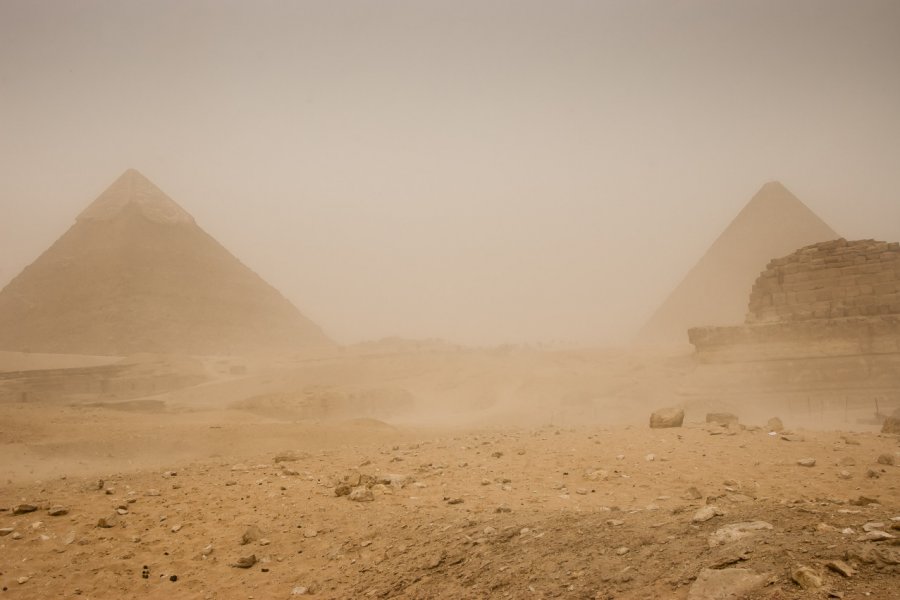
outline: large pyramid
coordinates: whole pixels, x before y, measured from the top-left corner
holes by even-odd
[[[288,300],[233,256],[195,223],[192,217],[139,172],[129,169],[77,217],[76,223],[43,254],[0,291],[0,349],[33,352],[120,355],[137,353],[234,354],[290,350],[331,344],[320,328],[302,315]]]
[[[687,342],[687,329],[702,325],[733,325],[743,323],[748,307],[747,299],[754,282],[772,258],[786,255],[804,246],[841,237],[779,182],[769,182],[762,187],[708,250],[639,332],[638,341],[646,343],[671,342]]]

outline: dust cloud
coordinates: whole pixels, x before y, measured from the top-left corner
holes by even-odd
[[[500,2],[117,3],[10,2],[0,3],[0,209],[0,589],[11,598],[564,598],[717,600],[727,598],[894,597],[900,579],[900,175],[900,82],[896,75],[900,10],[891,2],[712,3]]]

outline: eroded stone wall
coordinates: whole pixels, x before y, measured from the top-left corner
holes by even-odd
[[[840,239],[808,246],[788,256],[771,261],[755,283],[751,293],[746,323],[751,324],[772,323],[849,317],[900,314],[900,243],[890,243],[871,240],[853,241]]]

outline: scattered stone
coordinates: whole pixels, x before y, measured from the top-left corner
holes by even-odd
[[[821,577],[812,569],[806,566],[798,565],[791,570],[791,576],[792,580],[805,590],[818,589],[822,587],[823,583]]]
[[[876,479],[880,478],[881,474],[878,470],[871,468],[869,468],[866,473],[867,477],[872,479]]]
[[[172,533],[176,533],[180,531],[182,529],[182,525],[181,524],[177,524],[171,527],[171,531]]]
[[[763,521],[754,521],[750,522],[741,522],[728,525],[717,530],[708,537],[708,544],[710,548],[722,545],[755,535],[760,531],[773,529],[772,525]]]
[[[14,533],[15,529],[12,527],[8,527],[4,528],[0,528],[0,537],[3,537],[8,535]]]
[[[622,556],[626,554],[631,550],[627,547],[622,546],[616,549],[615,552],[617,555]]]
[[[860,495],[858,498],[849,500],[849,504],[856,506],[867,506],[873,504],[879,504],[879,500]]]
[[[895,463],[895,458],[893,455],[884,453],[886,454],[880,454],[877,458],[877,463],[884,465],[893,466]]]
[[[842,479],[848,480],[852,478],[852,474],[848,471],[846,470],[842,470],[838,473],[838,477]]]
[[[759,574],[749,569],[737,568],[725,568],[723,569],[703,569],[693,583],[687,596],[687,600],[729,600],[737,598],[741,598],[762,587],[766,584],[768,577],[764,574]]]
[[[731,424],[735,425],[739,423],[738,417],[732,413],[722,412],[720,413],[707,413],[706,418],[706,423],[713,423],[725,426]]]
[[[465,501],[461,498],[449,498],[451,499],[447,499],[447,504],[450,505],[456,505],[461,504]]]
[[[857,464],[856,463],[855,459],[851,456],[846,456],[841,458],[839,462],[840,466],[854,466]]]
[[[703,498],[703,494],[695,487],[689,487],[685,493],[685,498],[693,500],[698,500]]]
[[[655,454],[651,453],[645,456],[645,460],[648,462],[652,462],[656,460],[656,458]]]
[[[107,517],[102,517],[98,520],[97,527],[102,528],[110,528],[115,527],[119,521],[119,517],[116,513]]]
[[[240,557],[233,563],[229,565],[236,568],[247,569],[253,567],[257,563],[257,559],[255,555],[251,554],[251,555],[244,557]]]
[[[297,586],[292,589],[291,594],[292,596],[296,596],[305,595],[308,593],[309,590],[310,589],[304,586]]]
[[[695,523],[700,523],[708,521],[713,518],[725,514],[717,507],[712,505],[708,505],[701,508],[695,512],[691,520]]]
[[[64,507],[59,505],[55,505],[48,509],[48,516],[62,516],[68,514],[68,509]]]
[[[798,459],[797,464],[804,467],[811,467],[815,466],[816,462],[816,458],[805,458],[800,460],[799,461]]]
[[[12,512],[13,515],[18,515],[27,514],[38,510],[37,506],[30,504],[20,504],[13,507]]]
[[[29,577],[25,576],[24,576],[17,578],[17,583],[20,585],[24,584],[29,581]]]
[[[893,535],[883,531],[868,531],[862,536],[857,541],[870,541],[875,542],[896,539]]]
[[[374,494],[370,489],[364,486],[360,486],[353,489],[348,496],[349,500],[356,502],[369,502],[374,501]]]
[[[161,495],[160,491],[157,489],[148,489],[145,494],[146,496],[151,497],[156,497]]]
[[[684,419],[684,410],[679,408],[664,408],[651,413],[650,422],[650,428],[666,428],[681,427]]]
[[[777,417],[773,417],[767,421],[766,428],[768,431],[780,433],[784,430],[784,426],[781,420]]]
[[[336,497],[340,497],[349,495],[352,490],[351,484],[344,482],[337,485],[334,489],[334,493]]]
[[[263,537],[263,533],[259,527],[255,525],[250,525],[245,531],[242,535],[241,541],[241,545],[246,545],[255,542],[259,540]]]
[[[833,560],[825,563],[825,566],[829,569],[839,574],[844,577],[849,578],[855,574],[855,570],[845,562],[841,560]]]

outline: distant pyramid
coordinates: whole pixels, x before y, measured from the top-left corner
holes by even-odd
[[[233,256],[196,224],[190,215],[136,170],[128,170],[79,215],[74,225],[45,252],[0,292],[0,349],[37,352],[118,355],[138,353],[233,354],[288,350],[332,344],[317,325],[308,320],[283,296]]]
[[[755,280],[772,258],[783,256],[804,246],[841,237],[779,182],[769,182],[762,187],[713,244],[641,330],[638,336],[638,342],[687,342],[687,329],[698,325],[729,325],[742,323],[747,312],[749,294]]]

